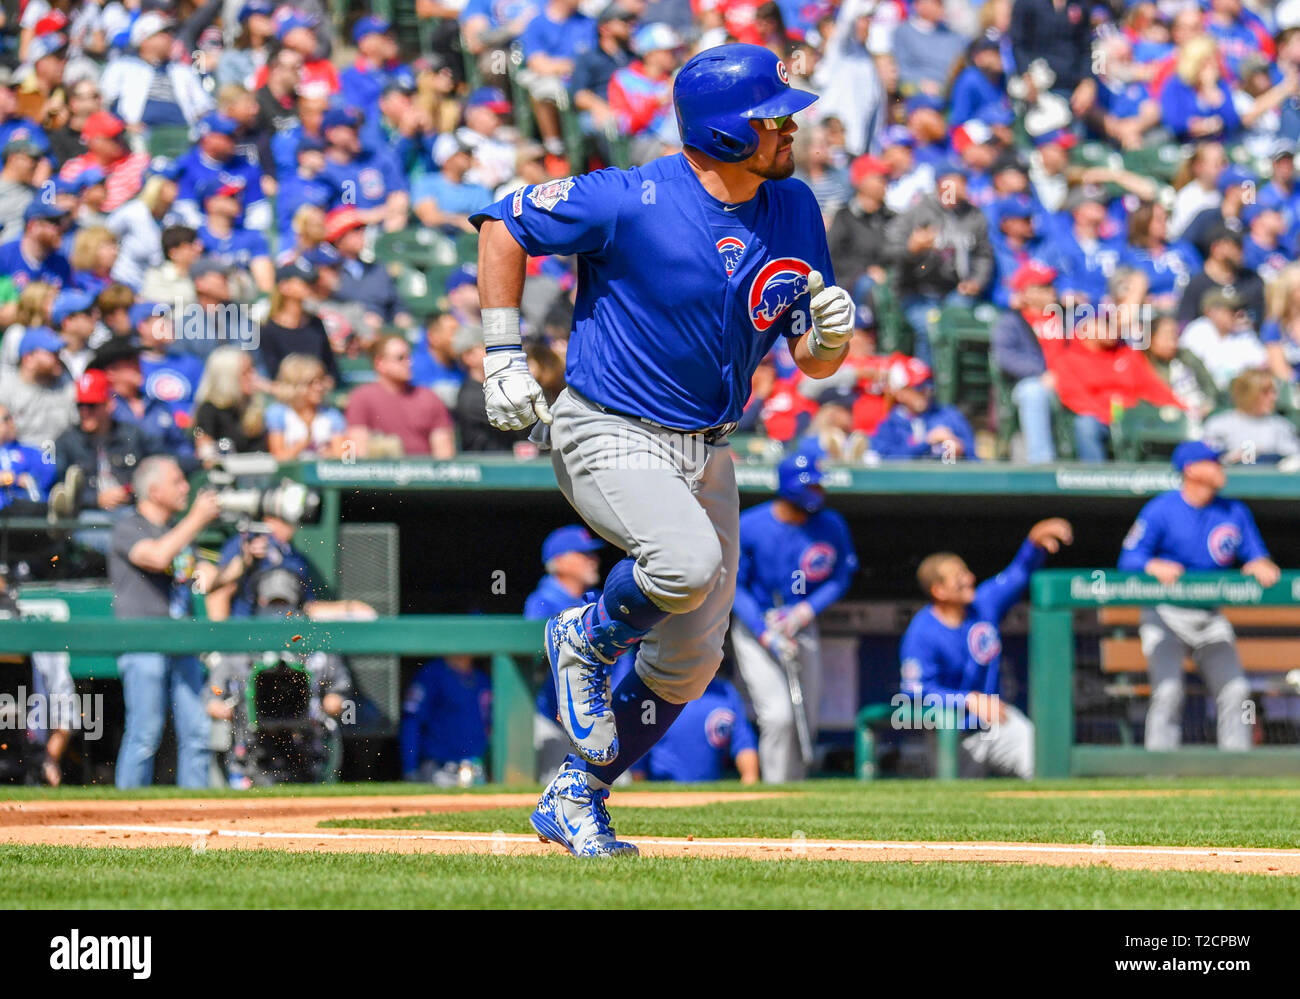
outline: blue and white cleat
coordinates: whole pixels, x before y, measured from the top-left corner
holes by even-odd
[[[557,775],[543,793],[535,810],[530,817],[530,823],[542,840],[561,844],[577,857],[637,856],[640,852],[635,845],[617,839],[604,803],[609,791],[601,782],[582,771],[566,768]]]
[[[545,630],[546,648],[557,694],[558,720],[579,754],[587,761],[599,765],[609,764],[618,756],[619,748],[616,728],[611,702],[610,664],[599,657],[586,639],[582,625],[583,606],[564,611],[547,621]]]

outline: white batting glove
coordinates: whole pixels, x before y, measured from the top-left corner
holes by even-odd
[[[818,270],[811,270],[808,275],[808,288],[811,299],[811,308],[813,328],[810,337],[810,345],[815,356],[827,358],[839,351],[852,337],[856,310],[852,297],[847,291],[836,286],[826,288],[823,276]]]
[[[778,630],[769,628],[763,632],[759,639],[761,645],[775,657],[779,659],[787,659],[793,657],[797,652],[796,643]]]
[[[485,378],[484,391],[486,412],[490,423],[499,430],[524,430],[538,420],[548,425],[553,421],[542,389],[529,370],[526,355],[521,351],[500,350],[487,354],[484,363]]]

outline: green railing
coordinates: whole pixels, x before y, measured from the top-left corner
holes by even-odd
[[[193,655],[209,652],[258,652],[281,649],[307,654],[318,651],[346,655],[424,656],[462,654],[491,656],[493,695],[492,734],[492,779],[504,783],[532,783],[534,779],[533,723],[534,701],[529,678],[518,658],[531,661],[542,649],[541,622],[505,615],[477,616],[404,616],[370,621],[318,622],[302,619],[245,619],[225,621],[150,619],[34,620],[0,621],[0,649],[6,652],[61,651],[109,656],[140,650]],[[116,676],[115,668],[105,676]]]
[[[1150,576],[1107,569],[1089,570],[1048,570],[1035,573],[1030,583],[1029,707],[1036,733],[1036,774],[1046,778],[1091,775],[1204,774],[1271,774],[1300,772],[1300,747],[1260,747],[1246,753],[1224,753],[1212,747],[1191,746],[1168,753],[1123,746],[1074,745],[1074,610],[1115,606],[1145,606],[1163,603],[1190,606],[1293,606],[1300,603],[1300,572],[1285,571],[1277,584],[1267,589],[1238,572],[1188,574],[1172,586],[1163,586]]]

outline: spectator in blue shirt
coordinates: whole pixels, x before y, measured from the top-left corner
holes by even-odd
[[[356,209],[365,225],[382,224],[387,231],[397,231],[406,226],[409,207],[408,183],[391,154],[387,149],[364,150],[358,134],[363,118],[355,108],[336,108],[325,111],[321,129],[326,145],[325,155],[326,165],[321,175],[334,189],[333,207],[347,206]]]
[[[435,149],[435,161],[441,172],[427,174],[417,179],[412,189],[411,198],[414,213],[423,225],[450,233],[476,231],[468,216],[493,200],[493,193],[481,185],[465,182],[465,175],[474,165],[473,149],[453,138],[448,142],[439,142]]]
[[[584,132],[602,137],[617,125],[615,116],[608,103],[608,93],[610,80],[616,71],[630,64],[632,57],[629,48],[631,26],[636,20],[635,15],[615,3],[610,3],[598,16],[596,44],[577,57],[569,83],[574,106],[579,112]]]
[[[54,461],[46,462],[40,449],[17,441],[17,427],[12,413],[6,404],[0,403],[0,509],[15,515],[30,514],[44,516],[50,488],[53,484],[57,467]]]
[[[973,40],[967,50],[966,64],[953,83],[949,100],[950,121],[958,125],[978,116],[980,109],[991,103],[999,102],[1005,99],[1005,76],[1000,49],[997,42],[984,34]]]
[[[0,273],[11,277],[19,291],[32,281],[48,284],[57,290],[71,283],[71,269],[69,261],[59,249],[71,218],[65,209],[38,196],[25,209],[23,233],[19,238],[0,247]]]
[[[1229,142],[1239,132],[1241,125],[1228,84],[1221,76],[1218,50],[1213,37],[1202,35],[1192,39],[1179,50],[1175,72],[1165,83],[1160,97],[1162,120],[1179,141],[1195,141],[1211,139]]]
[[[945,22],[945,14],[942,0],[914,0],[910,18],[895,29],[893,40],[893,52],[897,64],[900,86],[908,91],[917,91],[936,96],[943,95],[948,85],[954,64],[962,55],[969,40],[949,27]]]
[[[235,219],[238,225],[261,232],[269,228],[271,220],[270,205],[263,191],[261,169],[252,161],[236,152],[235,136],[239,128],[238,123],[223,114],[212,112],[203,117],[196,127],[198,143],[176,160],[179,171],[178,190],[174,210],[188,224],[197,228],[202,220],[203,208],[196,198],[196,189],[203,181],[216,178],[227,184],[240,185],[239,210]]]
[[[408,781],[430,782],[440,786],[456,786],[462,762],[469,761],[472,770],[477,765],[476,775],[472,782],[482,783],[482,760],[486,756],[491,715],[492,691],[489,678],[474,667],[471,656],[457,655],[429,661],[418,671],[407,690],[403,703],[399,738],[403,776]]]
[[[454,408],[460,387],[465,377],[465,371],[459,364],[453,349],[453,341],[460,324],[455,316],[445,313],[437,313],[428,319],[425,329],[425,336],[412,347],[411,383],[432,390],[450,410]]]
[[[298,140],[297,169],[292,174],[282,171],[276,205],[277,226],[281,250],[294,245],[296,238],[293,225],[298,210],[305,205],[311,205],[326,211],[334,199],[335,193],[332,184],[322,175],[325,168],[324,143],[317,137],[304,135]]]
[[[525,60],[519,79],[531,96],[536,116],[538,130],[548,154],[560,156],[564,150],[557,104],[567,100],[568,82],[574,71],[577,58],[596,45],[596,22],[578,12],[578,0],[547,0],[538,13],[528,24],[519,40]]]
[[[936,406],[933,396],[934,390],[931,368],[917,358],[907,358],[891,366],[888,376],[889,386],[896,402],[894,408],[880,425],[871,440],[871,449],[884,459],[906,459],[927,458],[951,462],[959,460],[976,460],[973,432],[965,417],[953,406]]]
[[[341,96],[346,104],[359,109],[368,117],[377,116],[380,94],[389,83],[400,75],[411,77],[410,71],[404,68],[398,59],[398,48],[391,24],[379,17],[367,16],[357,21],[353,28],[352,37],[358,53],[352,65],[340,72]]]
[[[197,230],[197,237],[206,255],[229,269],[251,274],[260,292],[269,294],[274,285],[274,267],[266,239],[258,232],[244,228],[237,223],[241,213],[241,197],[244,192],[243,178],[212,176],[203,179],[194,189],[195,200],[202,208],[205,220]]]

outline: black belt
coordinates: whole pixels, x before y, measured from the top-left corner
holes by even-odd
[[[617,411],[580,395],[571,388],[569,390],[590,405],[607,414],[639,422],[658,430],[695,436],[702,436],[706,444],[715,445],[725,441],[730,434],[734,433],[738,426],[736,421],[719,424],[708,428],[692,430],[668,426],[647,418]]]

